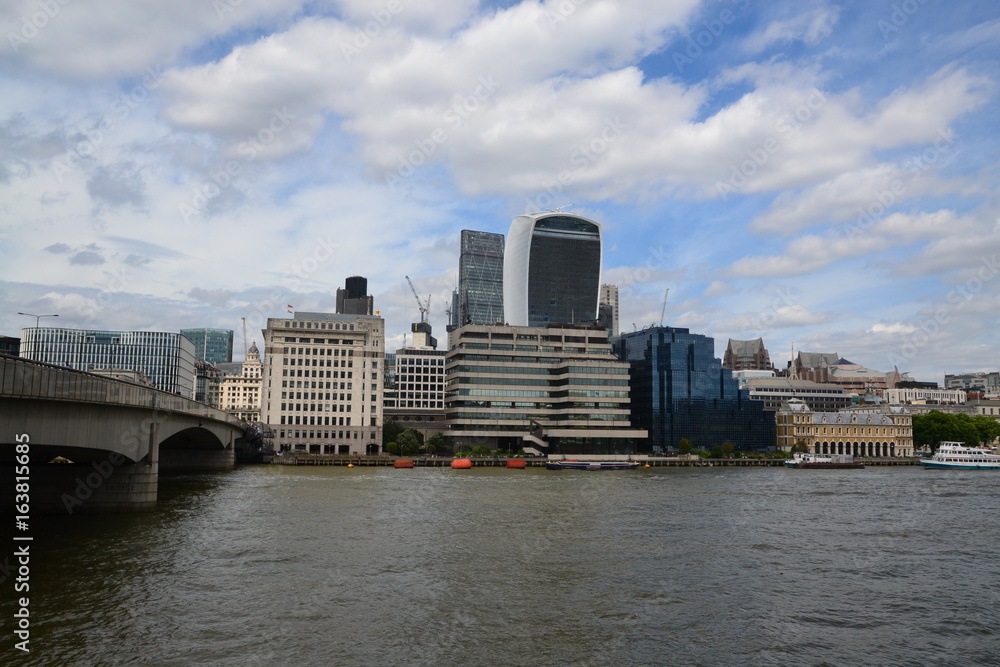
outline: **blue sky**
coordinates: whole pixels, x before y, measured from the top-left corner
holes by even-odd
[[[728,339],[763,338],[778,366],[786,364],[790,349],[836,353],[867,366],[941,382],[945,373],[998,368],[997,317],[1000,307],[997,81],[1000,76],[1000,10],[994,2],[756,2],[733,0],[507,2],[380,0],[272,3],[265,0],[55,3],[25,0],[0,7],[0,304],[0,334],[15,335],[32,321],[16,312],[58,313],[61,327],[170,330],[202,326],[238,329],[244,316],[256,341],[265,318],[296,310],[333,310],[335,289],[350,275],[366,275],[394,350],[419,312],[404,275],[431,299],[431,322],[442,335],[456,275],[460,229],[506,232],[514,215],[561,205],[603,223],[605,280],[622,286],[622,329],[658,323],[668,288],[667,323],[714,337],[720,357]]]

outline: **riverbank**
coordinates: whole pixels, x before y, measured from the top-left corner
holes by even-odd
[[[279,465],[306,466],[381,466],[392,467],[398,457],[374,456],[350,456],[294,454],[272,457],[270,463]],[[782,467],[787,459],[780,458],[766,459],[709,459],[677,457],[644,457],[638,456],[631,458],[651,467]],[[919,458],[870,458],[858,459],[867,466],[919,466]],[[416,467],[450,467],[454,458],[440,457],[418,457],[411,459]],[[480,457],[470,457],[474,467],[506,467],[508,458]],[[544,467],[547,458],[523,458],[526,467]]]

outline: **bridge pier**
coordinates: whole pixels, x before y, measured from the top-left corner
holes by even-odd
[[[109,459],[85,464],[49,464],[32,466],[30,480],[30,506],[32,514],[66,514],[150,511],[156,509],[158,478],[156,463],[120,463],[116,465]]]

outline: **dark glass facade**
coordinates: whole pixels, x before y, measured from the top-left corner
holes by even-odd
[[[600,231],[596,225],[580,218],[565,216],[551,216],[537,220],[532,234],[528,270],[528,326],[544,326],[549,324],[580,323],[596,323],[600,280],[601,248]]]
[[[374,311],[373,306],[373,297],[367,294],[367,278],[360,276],[352,276],[345,279],[345,288],[338,288],[336,292],[336,314],[372,315]]]
[[[495,324],[504,322],[503,286],[504,236],[500,234],[469,230],[462,230],[459,266],[458,315],[455,325],[462,326],[466,324]]]
[[[643,331],[624,334],[613,340],[615,354],[630,363],[632,425],[649,431],[648,440],[639,443],[654,453],[677,451],[681,438],[690,440],[694,448],[706,450],[729,441],[739,451],[763,451],[775,448],[775,427],[773,415],[765,412],[763,401],[750,400],[748,391],[738,389],[738,383],[714,354],[714,339],[690,332],[686,328],[654,327]]]
[[[179,333],[194,344],[196,357],[212,363],[232,363],[233,340],[234,334],[233,330],[210,329],[184,329]]]

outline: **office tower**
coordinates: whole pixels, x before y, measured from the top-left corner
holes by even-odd
[[[40,327],[21,329],[20,357],[82,371],[136,371],[145,375],[157,389],[195,399],[196,363],[195,347],[192,342],[178,333],[139,331],[109,331]]]
[[[493,449],[528,450],[548,454],[632,454],[647,433],[630,425],[629,365],[613,355],[606,329],[597,326],[565,325],[534,327],[467,325],[453,332],[454,344],[447,354],[445,364],[446,391],[444,400],[447,422],[446,441],[455,451],[484,444]]]
[[[617,336],[619,332],[619,293],[617,285],[605,284],[601,284],[600,288],[599,305],[608,307],[608,315],[610,319],[609,328],[612,336]]]
[[[506,245],[504,259],[504,300],[506,320],[509,324],[519,326],[540,326],[578,323],[592,325],[597,321],[601,258],[601,236],[599,224],[580,216],[562,212],[548,212],[519,216],[512,222]]]
[[[279,451],[296,449],[318,454],[366,455],[381,453],[383,406],[383,379],[380,374],[384,363],[384,323],[381,317],[356,314],[296,312],[293,318],[268,318],[265,334],[261,419],[275,435],[275,448]]]
[[[731,444],[738,450],[770,450],[776,445],[773,413],[765,413],[763,401],[751,400],[747,391],[739,389],[737,381],[714,355],[714,340],[709,337],[690,333],[688,329],[657,326],[645,330],[622,334],[613,343],[616,355],[630,363],[633,425],[650,431],[647,443],[655,454],[677,450],[681,439],[689,440],[694,448],[708,450],[716,445]]]
[[[232,330],[200,328],[180,330],[180,334],[192,342],[195,347],[195,355],[199,358],[211,363],[227,363],[232,362],[233,342],[234,334]]]
[[[336,294],[336,314],[373,315],[373,297],[367,294],[367,278],[359,276],[347,277],[344,288],[338,288]]]
[[[456,326],[462,326],[466,324],[496,324],[504,322],[503,282],[504,252],[504,238],[502,234],[468,230],[462,230],[459,266],[459,284],[457,292],[457,316],[453,312],[452,323]]]

